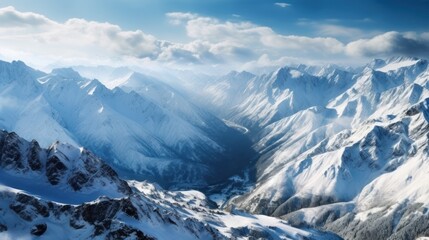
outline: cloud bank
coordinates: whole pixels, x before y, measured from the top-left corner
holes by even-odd
[[[170,40],[163,40],[141,30],[127,31],[117,25],[74,18],[63,22],[57,22],[37,13],[18,11],[12,7],[0,8],[0,55],[40,64],[84,64],[88,63],[105,64],[125,64],[129,63],[146,64],[155,64],[180,67],[187,66],[221,67],[237,69],[282,64],[288,61],[335,61],[340,62],[344,59],[357,58],[357,59],[400,55],[425,57],[429,55],[429,33],[399,32],[387,32],[370,37],[346,42],[339,41],[336,37],[341,35],[346,36],[360,33],[359,29],[350,29],[334,25],[320,25],[319,34],[324,37],[311,37],[279,34],[269,27],[259,25],[246,21],[225,21],[192,13],[180,12],[172,12],[165,14],[169,23],[185,31],[189,41],[181,43]]]

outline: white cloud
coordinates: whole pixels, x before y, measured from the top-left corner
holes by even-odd
[[[200,17],[189,20],[186,25],[187,35],[194,39],[201,39],[213,43],[224,42],[238,47],[247,48],[251,51],[259,51],[266,52],[284,50],[291,50],[309,53],[337,53],[342,51],[343,44],[334,38],[325,38],[319,37],[313,38],[301,36],[285,35],[278,34],[268,27],[263,27],[247,22],[222,22],[216,19],[204,17]],[[279,51],[280,55],[286,53]]]
[[[143,58],[147,57],[151,58],[155,58],[159,51],[160,41],[153,36],[145,33],[140,30],[132,31],[124,31],[118,26],[107,23],[91,22],[81,19],[70,19],[54,32],[57,36],[53,37],[53,39],[48,37],[45,40],[53,42],[58,41],[62,43],[67,41],[67,39],[71,39],[73,41],[79,41],[82,45],[100,48],[114,54],[132,56],[139,58]],[[58,35],[61,36],[59,40]]]
[[[140,30],[132,31],[125,31],[118,26],[108,23],[104,23],[89,21],[82,19],[70,19],[63,23],[56,22],[38,14],[32,13],[22,13],[10,7],[0,9],[0,43],[3,47],[1,51],[3,55],[10,56],[14,54],[18,57],[26,57],[22,60],[29,60],[26,58],[32,58],[33,62],[45,61],[64,61],[64,59],[115,59],[119,61],[122,57],[149,58],[154,59],[158,56],[162,42],[157,39],[153,36],[145,33]]]
[[[71,65],[88,63],[113,64],[141,63],[152,65],[193,66],[197,64],[201,67],[213,66],[237,69],[244,66],[279,66],[292,59],[338,60],[342,61],[350,56],[357,57],[371,57],[380,55],[403,54],[429,54],[429,33],[402,33],[392,32],[381,34],[369,39],[360,39],[346,44],[333,37],[355,34],[360,33],[358,29],[353,29],[327,24],[319,28],[319,33],[327,37],[311,37],[280,34],[268,27],[237,19],[233,21],[224,21],[191,13],[174,12],[165,14],[170,23],[185,29],[190,41],[182,43],[162,40],[141,30],[129,31],[122,29],[119,25],[89,21],[82,19],[70,19],[62,23],[54,21],[40,14],[20,12],[11,7],[0,9],[0,55],[8,60],[19,59],[32,63],[48,65],[62,63]]]
[[[198,15],[196,14],[191,13],[187,12],[188,13],[180,12],[170,12],[165,15],[169,18],[169,22],[174,25],[179,25],[188,20],[194,19],[198,17]]]
[[[351,56],[382,57],[396,55],[414,56],[427,57],[429,54],[429,33],[425,33],[419,34],[411,32],[405,33],[401,33],[392,31],[387,33],[381,34],[369,39],[361,39],[347,44],[346,49],[346,53]]]
[[[172,24],[183,25],[190,40],[186,43],[177,43],[160,40],[140,30],[132,31],[124,31],[120,26],[81,19],[70,19],[63,23],[53,21],[41,15],[29,13],[22,13],[12,8],[0,9],[0,19],[6,15],[22,16],[18,19],[26,19],[26,24],[21,24],[19,29],[12,35],[5,34],[11,32],[8,27],[0,27],[0,33],[4,33],[0,39],[0,43],[8,48],[10,54],[14,48],[18,56],[26,56],[25,52],[50,61],[56,58],[61,60],[66,59],[71,60],[90,59],[94,60],[107,59],[119,62],[129,58],[144,59],[161,63],[185,65],[204,64],[212,65],[221,64],[232,66],[254,60],[265,54],[275,58],[280,58],[286,56],[320,56],[340,53],[344,45],[334,38],[314,38],[299,36],[288,36],[279,34],[268,27],[260,26],[244,21],[224,21],[191,13],[174,12],[165,14]],[[47,25],[50,27],[34,30],[32,22],[41,25]],[[34,32],[28,34],[29,30]]]
[[[274,3],[274,5],[284,8],[290,7],[291,5],[292,4],[281,2],[278,2]]]
[[[10,7],[0,8],[0,27],[6,28],[23,27],[27,27],[32,26],[30,27],[48,26],[56,24],[49,19],[42,15],[34,13],[28,12],[18,12],[14,7],[8,6]]]

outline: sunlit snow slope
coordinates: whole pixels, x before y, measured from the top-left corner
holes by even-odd
[[[297,225],[308,225],[331,230],[348,239],[361,239],[412,238],[428,234],[429,221],[427,211],[429,200],[427,178],[429,109],[429,73],[428,62],[422,59],[397,57],[385,60],[376,60],[359,69],[347,69],[333,66],[319,67],[308,67],[303,65],[282,68],[274,72],[260,76],[249,75],[238,84],[236,74],[228,75],[207,87],[206,98],[225,99],[220,106],[218,101],[212,104],[222,110],[228,120],[251,129],[250,135],[254,141],[254,147],[262,154],[256,164],[257,182],[252,191],[232,200],[229,204],[252,212],[280,216]],[[234,86],[236,94],[225,95],[224,86]]]

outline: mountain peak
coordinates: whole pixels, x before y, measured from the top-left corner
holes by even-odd
[[[380,68],[386,65],[386,61],[382,59],[373,59],[370,63],[365,66],[365,68],[370,68],[375,69]]]
[[[76,71],[72,68],[56,68],[58,69],[53,69],[51,73],[52,75],[56,75],[64,78],[77,80],[82,78],[82,76]]]
[[[289,67],[286,66],[286,67],[279,68],[278,70],[274,72],[274,76],[284,78],[299,78],[305,75],[305,72],[300,71],[300,70],[295,68]]]
[[[416,61],[420,60],[419,58],[415,57],[399,56],[392,56],[394,57],[387,58],[385,61],[387,64],[400,62],[409,61]]]
[[[393,57],[386,60],[384,65],[379,65],[372,69],[383,72],[395,71],[402,68],[409,67],[413,66],[420,63],[423,63],[425,60],[413,57]]]
[[[255,75],[249,72],[245,71],[237,72],[239,71],[232,71],[225,75],[226,78],[232,78],[242,80],[248,80],[254,77],[255,77]]]
[[[43,76],[45,73],[35,70],[32,68],[26,65],[24,62],[20,61],[11,61],[13,62],[0,61],[0,79],[6,79],[9,81],[7,82],[16,81],[26,82],[27,80],[31,81],[35,79],[36,78]]]
[[[15,60],[10,63],[14,66],[25,67],[29,68],[28,67],[23,61],[19,60]]]

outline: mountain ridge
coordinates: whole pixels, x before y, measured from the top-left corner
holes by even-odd
[[[156,91],[152,96],[134,91],[127,92],[120,88],[108,89],[100,81],[83,78],[71,68],[55,69],[49,74],[37,72],[23,64],[24,63],[3,64],[12,70],[18,68],[15,72],[36,72],[37,74],[26,74],[25,85],[20,84],[17,79],[22,79],[20,75],[13,77],[5,74],[7,87],[2,92],[2,102],[14,102],[0,111],[3,116],[7,116],[0,124],[3,128],[16,131],[28,138],[37,138],[44,146],[57,139],[68,142],[76,146],[86,146],[107,160],[123,174],[127,174],[131,176],[154,180],[165,186],[186,185],[203,188],[207,183],[222,181],[239,172],[239,168],[248,161],[247,156],[236,161],[237,167],[227,170],[215,167],[218,162],[234,162],[236,153],[234,149],[235,142],[220,142],[225,138],[241,138],[240,133],[224,124],[221,120],[189,103],[182,97],[176,106],[169,104],[166,99],[157,99],[157,95],[175,94],[174,89],[165,87],[162,83],[152,82]],[[34,131],[32,124],[34,120],[40,132]],[[183,169],[177,173],[175,169]]]
[[[0,238],[31,238],[56,239],[60,236],[82,239],[163,239],[173,236],[181,239],[223,239],[257,237],[279,238],[286,236],[290,239],[339,239],[335,235],[311,229],[300,229],[291,227],[281,220],[264,216],[251,215],[236,211],[232,213],[212,209],[212,203],[201,193],[196,191],[168,192],[158,186],[145,182],[131,181],[127,182],[119,178],[115,171],[87,150],[76,148],[70,145],[56,142],[48,149],[41,149],[35,140],[29,142],[21,138],[16,133],[1,131],[0,136],[0,161],[1,181],[7,176],[13,177],[11,182],[0,181]],[[43,182],[43,192],[34,186]],[[23,184],[15,184],[18,180]]]

